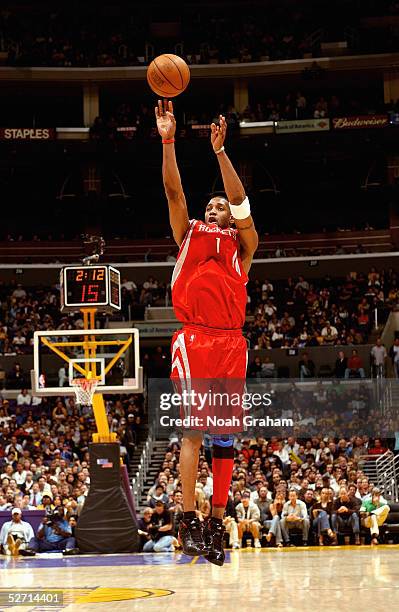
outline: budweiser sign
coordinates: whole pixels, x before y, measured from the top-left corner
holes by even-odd
[[[56,134],[54,129],[50,128],[0,128],[0,140],[20,140],[24,141],[31,140],[51,140],[55,139]]]
[[[375,128],[379,128],[386,127],[389,123],[389,119],[387,115],[360,115],[358,116],[345,117],[337,118],[333,119],[333,125],[334,129],[354,129]]]

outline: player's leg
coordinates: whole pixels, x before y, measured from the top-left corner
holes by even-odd
[[[212,511],[212,517],[221,520],[223,517],[228,496],[228,492],[230,487],[234,463],[234,438],[232,434],[220,436],[213,436],[213,457],[212,462],[213,484]]]
[[[223,522],[223,517],[227,501],[229,489],[231,482],[234,460],[234,438],[232,434],[221,436],[213,436],[213,458],[212,462],[213,484],[212,509],[212,516],[207,523],[205,530],[204,536],[206,544],[212,549],[206,557],[208,561],[217,565],[223,565],[225,557],[223,544],[225,529]]]
[[[185,431],[183,437],[180,458],[180,471],[182,487],[184,516],[180,524],[178,536],[184,553],[191,556],[203,555],[207,550],[204,543],[202,524],[196,516],[195,509],[195,486],[198,470],[199,452],[202,442],[202,431]],[[185,390],[191,390],[193,379],[204,378],[205,374],[203,370],[204,358],[197,347],[196,334],[188,334],[186,330],[180,330],[174,334],[172,341],[172,365],[171,378],[177,392],[181,393]],[[188,416],[185,405],[182,409],[182,417]]]
[[[193,431],[184,433],[180,455],[180,467],[184,513],[191,512],[195,512],[195,486],[198,472],[199,452],[202,442],[202,432]]]
[[[223,518],[232,476],[234,461],[234,434],[228,431],[221,434],[213,435],[213,456],[212,465],[213,481],[212,516],[207,523],[205,530],[205,541],[213,550],[206,556],[207,560],[217,565],[223,565],[225,557],[223,548],[224,532]],[[224,394],[232,398],[238,394],[242,396],[244,390],[247,362],[247,346],[245,340],[242,336],[225,334],[226,336],[214,338],[213,357],[218,363],[213,375]],[[229,417],[233,416],[233,402],[229,401],[225,409],[224,416]],[[228,366],[228,373],[225,372]]]
[[[180,468],[183,498],[184,515],[179,527],[179,536],[184,554],[192,556],[204,555],[208,550],[205,544],[202,525],[195,513],[195,486],[198,470],[199,452],[202,442],[202,433],[198,431],[192,431],[184,434],[180,456]]]

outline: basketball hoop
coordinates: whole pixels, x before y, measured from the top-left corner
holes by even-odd
[[[88,406],[92,405],[93,397],[99,382],[99,380],[95,378],[91,379],[81,378],[71,380],[72,387],[74,387],[74,391],[76,395],[76,400],[78,405]]]

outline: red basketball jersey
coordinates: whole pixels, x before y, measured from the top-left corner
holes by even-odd
[[[246,284],[248,279],[241,263],[238,231],[232,228],[222,229],[215,223],[208,224],[197,220],[191,220],[189,228],[179,251],[172,278],[172,299],[175,313],[178,320],[184,323],[189,323],[222,329],[238,329],[244,326],[247,300]]]

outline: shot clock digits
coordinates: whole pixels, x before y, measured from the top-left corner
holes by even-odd
[[[69,311],[87,307],[98,307],[102,310],[108,311],[121,308],[120,297],[120,272],[111,266],[100,265],[102,266],[69,266],[64,268],[61,272],[61,283],[62,311]]]

